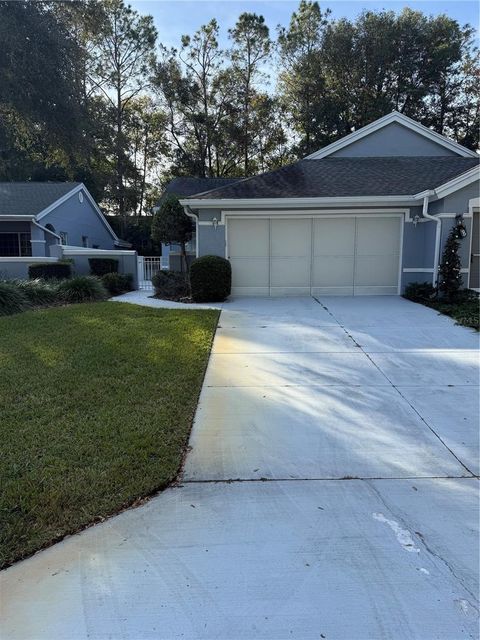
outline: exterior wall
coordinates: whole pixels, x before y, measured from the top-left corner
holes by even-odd
[[[448,149],[398,123],[392,123],[333,153],[328,157],[361,157],[406,156],[455,156],[456,154]]]
[[[182,257],[180,253],[173,252],[171,251],[168,256],[169,264],[169,270],[176,271],[182,271]],[[195,259],[196,256],[195,253],[187,253],[187,267],[189,268],[191,264]]]
[[[15,258],[4,258],[0,257],[0,280],[5,279],[7,280],[12,279],[28,279],[28,268],[30,264],[42,262],[56,262],[56,258],[46,258],[31,256],[33,257]]]
[[[66,232],[68,235],[68,245],[82,247],[82,236],[87,236],[89,247],[96,245],[101,249],[114,249],[114,238],[110,232],[102,221],[86,196],[83,197],[83,202],[79,202],[79,193],[75,193],[69,198],[45,216],[39,221],[42,226],[50,224],[54,227],[55,233]]]
[[[480,197],[480,183],[476,182],[454,192],[444,198],[431,203],[429,206],[429,212],[433,214],[442,213],[466,214],[469,210],[469,200]]]

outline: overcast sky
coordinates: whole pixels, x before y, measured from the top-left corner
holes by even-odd
[[[247,11],[263,14],[273,36],[278,24],[288,25],[291,14],[298,6],[299,2],[288,0],[270,0],[266,1],[250,0],[130,0],[130,4],[139,12],[152,15],[159,34],[159,41],[168,46],[179,46],[181,34],[190,34],[214,17],[218,20],[221,30],[221,44],[226,45],[228,28],[232,27],[240,13]],[[328,2],[320,2],[321,8],[331,8],[334,18],[344,17],[353,18],[364,9],[378,10],[387,9],[399,11],[406,6],[434,15],[444,13],[457,20],[461,24],[469,23],[478,29],[479,17],[479,3],[475,0],[422,0],[409,2],[393,0],[369,0],[332,0]]]

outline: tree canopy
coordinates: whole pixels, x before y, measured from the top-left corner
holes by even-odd
[[[0,0],[0,180],[82,180],[107,212],[122,220],[120,233],[127,228],[127,217],[149,214],[165,183],[174,175],[241,177],[266,171],[303,157],[395,109],[472,149],[478,147],[480,126],[479,57],[473,41],[474,30],[445,15],[429,16],[407,7],[402,11],[364,11],[353,19],[335,19],[315,1],[301,0],[288,25],[272,30],[261,15],[244,11],[227,34],[225,47],[220,47],[222,27],[213,16],[193,33],[181,35],[177,47],[167,49],[159,40],[151,15],[141,15],[121,0],[16,1]]]

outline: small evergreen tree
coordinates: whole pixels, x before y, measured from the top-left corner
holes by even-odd
[[[438,289],[448,301],[453,301],[457,294],[463,283],[461,272],[461,262],[458,253],[460,246],[459,239],[461,238],[459,225],[455,225],[451,230],[448,236],[443,253],[441,264],[439,270]]]
[[[192,221],[185,213],[177,197],[173,194],[167,196],[162,203],[152,222],[152,239],[159,244],[163,243],[168,245],[173,244],[179,244],[181,247],[182,259],[182,271],[187,268],[186,251],[186,243],[190,241],[192,237]]]

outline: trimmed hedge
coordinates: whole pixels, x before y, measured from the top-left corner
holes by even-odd
[[[119,295],[126,292],[133,290],[133,274],[125,274],[115,273],[111,272],[113,273],[108,273],[102,276],[101,280],[104,286],[111,295]]]
[[[91,274],[95,276],[101,277],[109,273],[118,273],[118,260],[114,259],[106,258],[88,258]]]
[[[154,274],[152,278],[152,283],[155,290],[155,294],[160,297],[168,299],[176,300],[190,296],[190,290],[186,274],[179,272],[163,270]]]
[[[27,310],[30,306],[28,298],[19,286],[13,282],[0,282],[0,316],[10,315]]]
[[[71,277],[71,264],[67,262],[60,262],[46,263],[34,263],[30,265],[29,264],[28,273],[30,279],[41,279],[45,280],[52,279],[66,279]]]
[[[62,301],[69,303],[76,303],[100,301],[109,298],[108,292],[102,283],[100,279],[94,276],[77,276],[59,283],[57,290]]]
[[[231,293],[231,266],[228,260],[219,256],[207,255],[199,258],[194,261],[190,268],[190,281],[192,298],[196,302],[220,302],[225,300]]]

